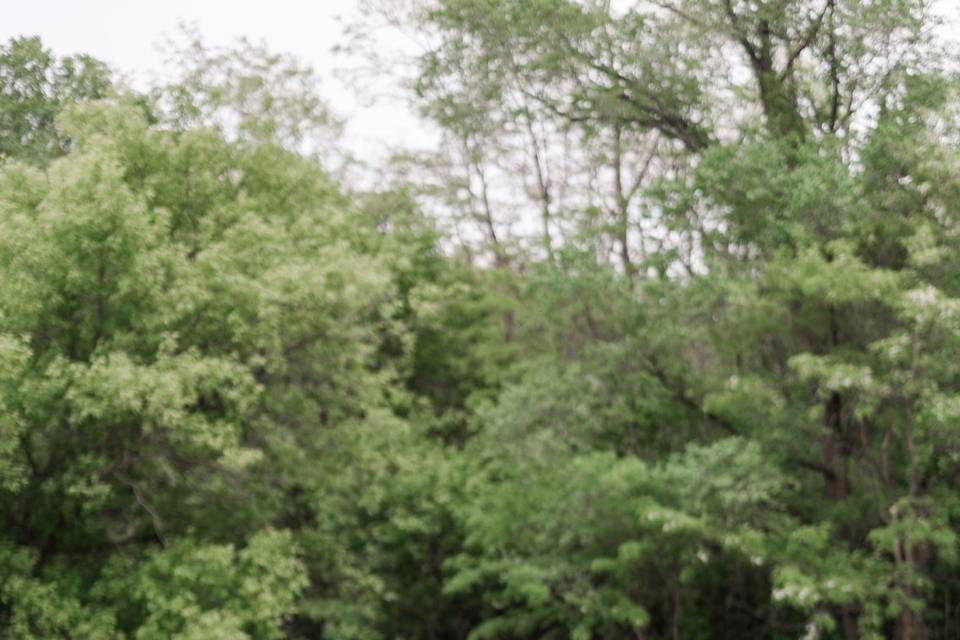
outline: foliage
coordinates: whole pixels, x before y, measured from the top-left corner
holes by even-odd
[[[56,129],[55,118],[61,109],[72,102],[105,98],[112,90],[111,73],[103,63],[87,55],[71,56],[59,59],[43,46],[38,36],[13,38],[0,49],[0,157],[11,157],[35,164],[42,164],[66,152],[69,147],[69,138]]]
[[[751,3],[674,0],[621,7],[606,2],[437,0],[411,3],[406,24],[431,37],[418,65],[417,100],[444,133],[454,165],[434,158],[420,167],[431,176],[351,191],[322,166],[332,120],[306,66],[256,47],[213,51],[198,41],[181,51],[183,76],[140,96],[110,86],[104,68],[86,57],[56,61],[35,38],[14,40],[0,53],[0,118],[5,124],[0,182],[0,637],[385,640],[391,638],[891,638],[913,640],[956,637],[960,388],[959,125],[956,80],[939,69],[927,5],[882,0],[862,10],[844,0]],[[530,216],[526,229],[512,233],[503,208]]]

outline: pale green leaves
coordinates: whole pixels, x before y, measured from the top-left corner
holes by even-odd
[[[239,364],[222,359],[200,357],[195,351],[177,355],[163,354],[151,365],[137,365],[124,352],[95,358],[90,365],[70,365],[65,374],[70,383],[64,398],[71,408],[71,421],[82,429],[108,429],[114,431],[126,427],[148,437],[156,431],[185,447],[218,455],[236,449],[239,445],[240,426],[250,415],[259,391],[249,372]],[[218,411],[199,413],[194,408],[205,404],[219,407]]]
[[[252,537],[244,548],[238,550],[233,545],[206,545],[187,540],[178,541],[167,549],[154,553],[142,571],[137,591],[147,610],[146,624],[135,634],[138,640],[169,638],[187,639],[212,638],[228,640],[268,640],[282,637],[278,627],[285,616],[292,612],[297,597],[307,583],[304,569],[290,535],[284,532],[266,531]]]
[[[8,335],[0,334],[0,490],[14,490],[23,483],[25,476],[24,462],[18,454],[19,439],[26,426],[23,416],[16,410],[18,382],[30,353],[25,341]]]

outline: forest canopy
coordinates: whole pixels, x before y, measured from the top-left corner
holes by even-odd
[[[637,0],[399,0],[370,4],[366,17],[418,36],[425,46],[410,59],[409,98],[442,138],[436,151],[397,153],[375,171],[375,186],[351,179],[337,135],[345,117],[329,109],[316,73],[303,62],[246,41],[217,49],[189,31],[173,56],[174,77],[137,91],[90,55],[58,57],[36,37],[13,38],[0,52],[0,638],[139,640],[829,639],[960,639],[960,121],[957,55],[926,0]]]

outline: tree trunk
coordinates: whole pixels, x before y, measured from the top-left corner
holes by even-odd
[[[844,640],[859,640],[860,636],[859,634],[858,621],[859,613],[853,605],[847,604],[842,607],[840,612],[841,624]]]
[[[847,498],[850,493],[850,486],[847,473],[846,446],[842,422],[843,400],[839,393],[834,392],[830,396],[825,407],[825,431],[822,437],[823,460],[825,468],[829,471],[825,474],[827,498],[838,501]]]

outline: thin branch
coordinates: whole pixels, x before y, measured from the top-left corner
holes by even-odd
[[[166,547],[166,540],[163,531],[162,522],[158,513],[146,502],[138,485],[130,479],[119,473],[114,473],[115,477],[125,484],[130,487],[138,504],[149,514],[153,527],[154,533],[161,545]]]
[[[783,80],[789,72],[797,59],[802,53],[811,44],[818,34],[827,13],[833,6],[835,0],[827,0],[819,14],[811,24],[806,34],[793,52],[790,53],[784,68],[780,75],[780,79]]]

